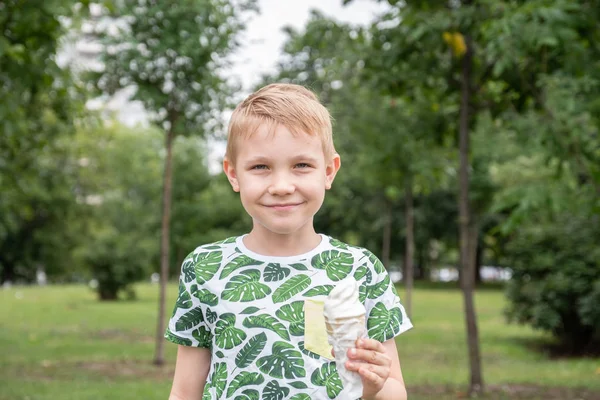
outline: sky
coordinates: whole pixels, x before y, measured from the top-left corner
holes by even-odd
[[[281,29],[286,26],[291,26],[297,29],[302,29],[309,17],[311,9],[316,9],[325,15],[343,21],[358,24],[365,24],[373,20],[376,14],[386,9],[385,2],[379,2],[375,0],[355,0],[346,6],[342,6],[343,0],[259,0],[258,4],[261,14],[253,16],[241,38],[242,45],[233,58],[235,63],[231,73],[241,78],[242,83],[247,94],[263,73],[273,72],[285,40],[285,35]]]

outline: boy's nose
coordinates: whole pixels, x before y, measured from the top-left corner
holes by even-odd
[[[274,179],[268,190],[270,195],[285,195],[293,193],[295,190],[295,185],[291,181],[291,180],[283,176],[279,176]]]

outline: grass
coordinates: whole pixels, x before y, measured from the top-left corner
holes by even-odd
[[[17,287],[0,291],[0,400],[167,399],[174,366],[176,346],[169,343],[165,345],[167,365],[161,368],[152,367],[157,306],[157,286],[140,285],[136,288],[139,300],[114,303],[99,303],[90,290],[83,286]],[[600,399],[600,360],[592,358],[574,359],[554,359],[537,348],[551,341],[549,337],[526,327],[506,324],[502,315],[505,300],[500,290],[481,290],[476,296],[485,382],[489,389],[486,399]],[[466,343],[460,291],[449,288],[417,288],[414,294],[414,329],[398,337],[397,341],[405,379],[411,400],[463,398],[468,376]],[[174,303],[177,287],[172,284],[169,289],[168,309]]]

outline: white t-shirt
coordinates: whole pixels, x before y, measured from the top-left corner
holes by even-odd
[[[322,234],[322,241],[316,248],[304,254],[291,257],[274,257],[261,255],[248,250],[244,245],[241,236],[198,247],[183,262],[177,301],[165,335],[168,340],[181,345],[210,348],[212,356],[204,392],[203,399],[242,399],[284,400],[335,399],[342,389],[342,385],[334,362],[304,349],[304,299],[327,295],[337,282],[347,277],[353,276],[360,284],[360,299],[367,311],[367,331],[369,337],[383,342],[404,332],[412,327],[398,296],[394,286],[381,262],[368,250],[348,245]]]

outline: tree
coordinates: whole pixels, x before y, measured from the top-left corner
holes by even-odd
[[[38,266],[60,276],[68,259],[72,238],[57,237],[56,230],[63,231],[75,204],[71,190],[74,169],[67,149],[68,139],[74,132],[74,125],[83,108],[78,88],[74,85],[68,70],[59,68],[56,62],[56,54],[60,38],[65,33],[60,18],[73,16],[73,2],[54,0],[42,2],[25,2],[9,0],[0,2],[0,143],[0,185],[2,192],[0,200],[0,282],[19,280],[32,281]]]
[[[165,131],[165,155],[161,233],[161,287],[159,299],[159,314],[157,323],[155,364],[160,365],[164,363],[163,346],[166,283],[169,269],[169,233],[172,181],[172,144],[177,135],[203,134],[217,128],[227,95],[231,89],[223,77],[218,75],[217,70],[224,65],[225,58],[236,45],[235,37],[243,27],[242,14],[253,6],[253,0],[240,0],[234,3],[222,0],[186,0],[175,3],[126,0],[117,0],[109,3],[112,16],[118,21],[120,28],[117,35],[106,34],[103,38],[105,49],[103,54],[104,70],[94,77],[95,84],[103,92],[112,93],[127,86],[135,86],[136,92],[133,98],[142,102],[154,123]]]

